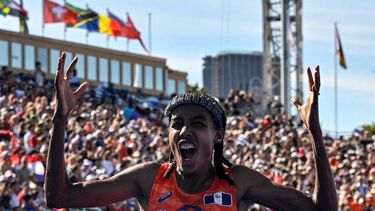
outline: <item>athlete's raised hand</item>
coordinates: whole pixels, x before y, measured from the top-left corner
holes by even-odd
[[[304,122],[306,126],[309,130],[313,130],[319,128],[319,120],[318,103],[318,99],[320,87],[320,77],[319,66],[316,66],[314,74],[314,78],[313,76],[310,68],[307,69],[307,73],[309,81],[309,93],[306,102],[302,106],[302,104],[298,98],[294,97],[292,101],[297,108],[302,121]]]
[[[66,72],[66,74],[64,69],[66,57],[66,53],[64,51],[59,58],[58,63],[55,79],[54,86],[55,84],[55,91],[56,95],[57,105],[53,119],[55,120],[58,119],[66,120],[66,119],[71,111],[76,105],[77,101],[81,96],[85,90],[88,86],[88,82],[85,82],[80,85],[78,89],[74,91],[70,89],[69,82],[70,78],[72,74],[78,59],[76,56],[70,64]]]

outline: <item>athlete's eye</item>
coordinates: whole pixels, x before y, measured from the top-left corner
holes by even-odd
[[[181,122],[172,122],[171,127],[175,129],[181,129],[183,127],[183,123]]]
[[[204,122],[198,121],[194,122],[193,121],[193,126],[198,127],[204,127],[205,126]]]

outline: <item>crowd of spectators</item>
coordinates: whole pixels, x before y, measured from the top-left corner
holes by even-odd
[[[152,101],[135,94],[112,93],[108,95],[97,96],[98,91],[90,87],[68,119],[65,140],[65,151],[67,171],[72,182],[107,178],[135,164],[153,160],[161,162],[167,161],[169,153],[167,124],[168,120],[163,115],[165,104],[161,98]],[[47,210],[44,195],[43,186],[46,160],[52,125],[52,117],[55,105],[53,83],[47,80],[35,79],[34,74],[13,73],[3,66],[0,73],[0,210]],[[259,118],[253,111],[254,101],[251,94],[232,90],[226,99],[220,99],[228,115],[224,154],[233,163],[246,165],[263,173],[276,183],[291,186],[308,194],[312,194],[314,185],[314,162],[309,134],[296,117],[288,118],[281,113],[281,104],[276,97],[271,99],[268,105],[267,114]],[[375,185],[375,158],[374,135],[364,131],[357,130],[347,137],[333,138],[328,135],[323,136],[336,184],[340,210],[363,210],[363,202],[374,209]],[[91,208],[95,210],[137,210],[138,206],[135,198],[103,207]],[[266,210],[255,204],[248,210]]]

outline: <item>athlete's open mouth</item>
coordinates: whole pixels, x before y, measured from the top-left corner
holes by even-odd
[[[181,141],[178,143],[178,147],[180,151],[181,155],[183,159],[189,159],[193,158],[194,154],[195,154],[196,148],[194,144],[192,142],[188,141]]]

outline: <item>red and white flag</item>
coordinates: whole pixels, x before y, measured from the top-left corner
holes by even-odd
[[[58,4],[54,2],[48,0],[44,0],[44,23],[53,23],[62,22],[68,24],[75,24],[77,21],[77,13],[71,10],[64,6]]]

